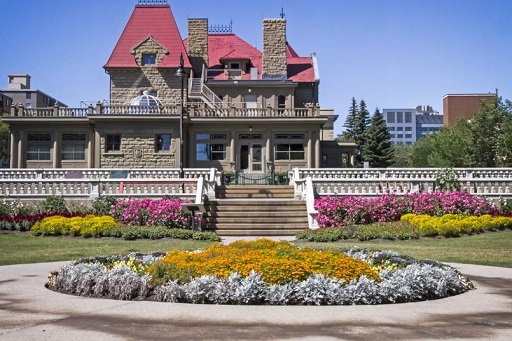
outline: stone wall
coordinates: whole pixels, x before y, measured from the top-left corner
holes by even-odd
[[[195,77],[201,76],[203,65],[207,66],[209,61],[208,56],[208,19],[188,19],[188,56],[191,63],[194,71]]]
[[[316,89],[311,83],[300,83],[295,90],[294,107],[301,108],[299,107],[304,107],[308,104],[312,104],[318,96]]]
[[[123,125],[121,124],[111,124],[97,127],[97,130],[100,135],[100,144],[98,152],[100,153],[100,168],[174,168],[179,166],[179,161],[177,158],[177,149],[179,146],[179,129],[178,124],[157,122],[153,124],[144,124],[139,121],[138,124]],[[170,151],[164,151],[156,152],[155,147],[155,139],[158,134],[171,134],[171,142]],[[121,134],[121,151],[106,152],[106,136],[112,134]]]
[[[262,75],[287,75],[286,41],[286,19],[263,19],[263,56]]]
[[[175,76],[175,69],[159,69],[153,66],[148,66],[137,69],[110,69],[109,73],[111,77],[111,99],[113,104],[128,104],[134,98],[142,94],[143,90],[153,91],[157,91],[157,97],[166,104],[180,103],[181,89],[181,78]],[[184,98],[187,99],[187,79],[183,79],[184,93]]]

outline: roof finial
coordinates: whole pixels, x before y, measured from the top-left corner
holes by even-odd
[[[282,6],[280,16],[283,20],[285,17],[284,9]]]

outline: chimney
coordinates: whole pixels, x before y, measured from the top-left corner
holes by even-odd
[[[188,56],[193,68],[194,74],[196,75],[200,75],[204,66],[208,67],[208,19],[188,19]]]
[[[287,79],[287,69],[286,46],[286,19],[263,19],[263,56],[262,75],[263,79]]]
[[[30,84],[31,76],[27,74],[11,74],[9,75],[8,76],[8,88],[9,90],[16,89],[30,89]]]

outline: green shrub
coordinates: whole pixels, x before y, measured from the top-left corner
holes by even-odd
[[[92,209],[94,214],[97,215],[111,215],[112,207],[113,206],[117,203],[117,199],[115,197],[109,196],[100,196],[93,200],[92,205]]]
[[[63,196],[49,195],[51,196],[46,197],[46,199],[41,202],[40,206],[42,211],[44,212],[48,212],[67,213],[68,209],[66,208],[65,201]]]

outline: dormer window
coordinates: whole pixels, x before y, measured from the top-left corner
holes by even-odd
[[[143,66],[150,65],[156,65],[156,54],[142,54],[142,64]]]
[[[234,69],[236,70],[240,69],[240,64],[238,63],[231,63],[230,65],[230,69]]]

